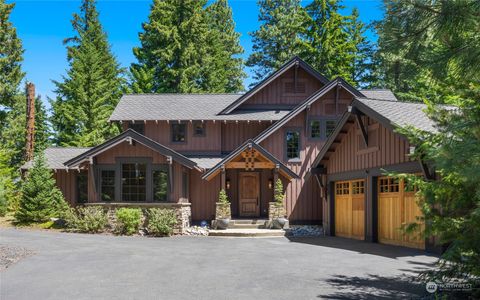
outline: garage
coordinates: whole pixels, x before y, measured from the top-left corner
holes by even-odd
[[[363,240],[365,235],[365,212],[364,208],[365,200],[365,180],[361,179],[360,180],[340,181],[335,183],[335,235],[337,236],[356,239]]]
[[[378,240],[380,243],[403,246],[421,249],[425,249],[425,242],[418,233],[405,234],[401,227],[405,225],[417,221],[416,217],[421,216],[421,211],[417,204],[415,191],[410,189],[405,185],[404,181],[396,178],[388,177],[380,177],[378,180]]]

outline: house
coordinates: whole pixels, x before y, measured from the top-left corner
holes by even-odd
[[[45,153],[49,166],[54,170],[57,184],[71,205],[92,204],[110,206],[155,206],[180,208],[186,217],[185,224],[191,219],[197,221],[213,219],[219,191],[225,189],[231,201],[233,218],[262,218],[268,215],[268,203],[272,201],[274,182],[279,178],[283,181],[286,194],[286,211],[291,224],[328,224],[328,206],[324,205],[321,194],[325,190],[318,184],[316,177],[308,176],[310,170],[324,161],[323,157],[318,160],[325,143],[343,131],[345,114],[350,106],[362,99],[373,98],[398,103],[390,90],[357,90],[341,78],[329,80],[298,57],[294,57],[275,72],[244,94],[146,94],[124,95],[108,120],[121,124],[124,132],[102,144],[92,148],[48,148]],[[405,149],[407,143],[403,142],[396,153],[400,161],[407,160]],[[370,135],[370,144],[386,142]],[[368,156],[361,156],[364,166],[368,166]],[[364,152],[372,153],[369,146]]]
[[[321,187],[320,196],[323,214],[322,218],[324,229],[330,235],[436,251],[433,239],[424,239],[418,234],[405,235],[399,228],[404,224],[417,222],[422,213],[418,207],[414,189],[401,180],[385,175],[391,173],[402,173],[421,174],[427,179],[434,179],[435,174],[424,161],[414,160],[409,154],[414,150],[415,145],[410,144],[406,136],[397,131],[397,127],[413,127],[426,132],[436,132],[435,123],[425,114],[426,104],[410,103],[357,97],[338,122],[337,126],[313,162],[307,178],[315,178]]]

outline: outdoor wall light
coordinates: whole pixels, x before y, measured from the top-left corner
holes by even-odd
[[[268,188],[271,189],[273,188],[273,181],[274,180],[270,179],[268,181]]]
[[[230,189],[230,181],[228,178],[226,181],[226,189]]]

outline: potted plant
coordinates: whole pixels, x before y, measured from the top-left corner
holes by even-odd
[[[269,217],[273,228],[280,229],[285,228],[288,223],[288,219],[286,217],[286,213],[284,205],[285,195],[283,191],[283,185],[281,180],[277,179],[275,183],[274,192],[274,200],[276,201],[270,203],[269,212]]]
[[[230,202],[226,193],[224,189],[221,189],[219,193],[219,199],[217,203],[216,204],[216,210],[215,227],[218,229],[227,229],[231,218],[231,211]]]

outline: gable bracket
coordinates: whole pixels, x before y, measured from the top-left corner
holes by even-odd
[[[435,180],[435,176],[433,172],[432,172],[428,166],[428,165],[421,157],[419,160],[422,171],[423,174],[425,178],[429,181]]]
[[[368,133],[361,117],[362,115],[361,113],[355,110],[353,112],[355,115],[357,121],[361,130],[362,136],[366,146],[368,147]]]

